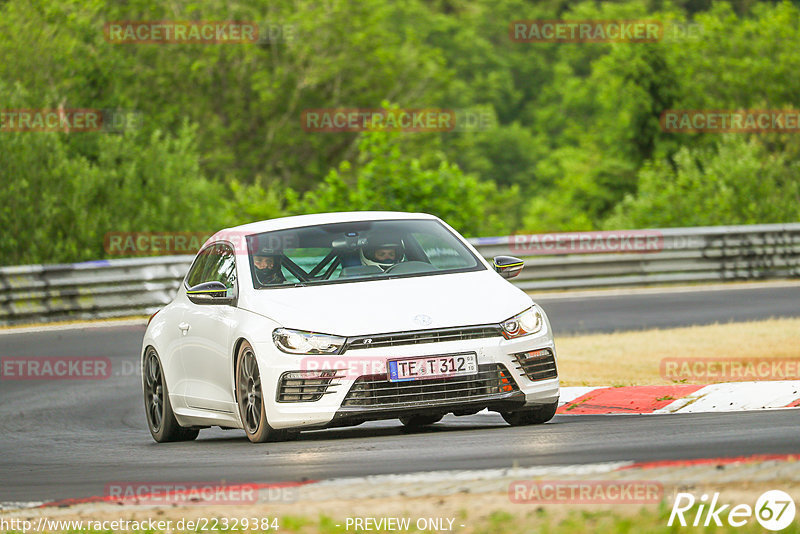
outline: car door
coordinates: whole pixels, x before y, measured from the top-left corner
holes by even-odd
[[[236,407],[233,391],[231,333],[236,307],[229,304],[190,302],[179,326],[183,333],[181,356],[186,380],[185,397],[187,406],[228,413],[235,413]],[[226,243],[218,243],[205,248],[198,272],[190,272],[186,282],[187,288],[202,283],[215,281],[224,283],[235,296],[238,290],[236,276],[235,255],[233,247]]]

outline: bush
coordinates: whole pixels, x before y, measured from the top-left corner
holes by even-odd
[[[756,138],[748,139],[735,135],[724,136],[717,148],[683,148],[674,156],[674,166],[666,160],[647,165],[639,173],[638,194],[627,196],[605,223],[606,228],[669,227],[794,222],[800,219],[800,184],[796,177],[800,169],[799,163],[780,152],[770,154]]]
[[[420,160],[402,153],[397,134],[385,132],[370,132],[364,134],[359,143],[357,156],[354,163],[346,161],[330,171],[320,187],[291,202],[288,210],[293,213],[315,213],[331,211],[353,211],[376,210],[422,212],[437,215],[465,235],[507,234],[511,231],[515,212],[518,208],[518,188],[499,189],[493,182],[481,181],[472,175],[464,174],[457,165],[450,163],[440,154],[437,166],[424,166]]]
[[[104,257],[103,243],[106,232],[151,231],[206,231],[214,229],[214,222],[225,203],[223,198],[224,188],[205,180],[200,174],[193,127],[184,126],[175,138],[157,131],[148,134],[132,131],[122,134],[88,133],[0,132],[0,163],[4,184],[0,191],[0,224],[3,228],[0,238],[0,254],[3,264],[50,263],[81,261]],[[69,136],[96,136],[97,157],[88,157],[68,148]],[[0,86],[0,99],[16,108],[37,107],[26,103],[26,95],[22,89]]]

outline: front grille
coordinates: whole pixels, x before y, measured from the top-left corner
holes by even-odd
[[[324,394],[333,393],[332,388],[339,384],[331,382],[335,379],[343,376],[332,370],[325,370],[323,371],[292,371],[283,373],[280,378],[277,396],[277,402],[310,402],[320,400]]]
[[[514,359],[518,366],[515,368],[522,371],[529,380],[534,381],[556,378],[558,375],[554,353],[549,349],[542,349],[538,350],[514,354]]]
[[[363,376],[356,380],[343,402],[342,407],[372,407],[389,408],[418,407],[425,404],[446,404],[457,401],[477,401],[520,391],[505,366],[498,364],[481,364],[476,374],[414,381],[390,382],[385,374],[368,376]]]
[[[348,338],[343,351],[349,350],[419,344],[487,338],[502,336],[502,328],[498,325],[480,325],[482,326],[461,327],[381,334],[370,336],[360,336]]]

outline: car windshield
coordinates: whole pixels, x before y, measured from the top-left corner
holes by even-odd
[[[260,288],[348,282],[441,274],[486,269],[469,249],[449,230],[437,220],[382,220],[325,224],[264,233],[248,236],[248,249],[254,288]]]

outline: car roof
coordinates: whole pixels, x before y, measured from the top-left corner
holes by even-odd
[[[220,230],[207,240],[206,244],[216,241],[220,238],[233,235],[243,236],[272,231],[322,224],[345,222],[370,221],[400,219],[438,219],[434,215],[423,213],[395,212],[391,211],[356,211],[354,212],[343,212],[323,213],[293,216],[279,218],[255,222]]]

